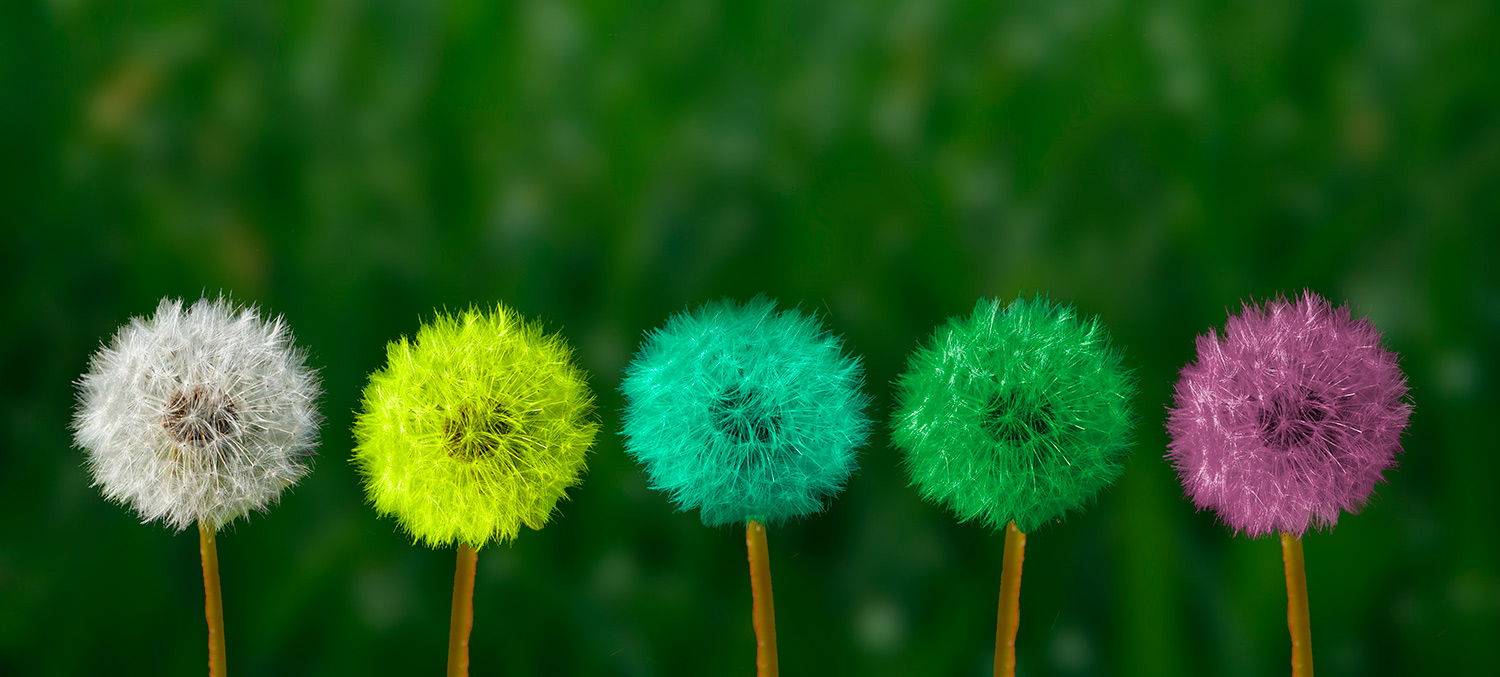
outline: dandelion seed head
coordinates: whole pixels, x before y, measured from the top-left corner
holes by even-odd
[[[457,315],[441,313],[419,329],[414,340],[403,338],[388,344],[386,366],[371,374],[354,427],[356,445],[352,460],[363,477],[367,495],[380,514],[394,516],[403,529],[415,539],[435,548],[462,542],[475,548],[516,538],[522,526],[541,530],[568,488],[577,485],[599,425],[592,419],[593,395],[565,340],[500,303],[492,309],[471,308]]]
[[[891,442],[904,451],[906,467],[923,498],[944,503],[963,521],[976,520],[1000,531],[1013,519],[1023,533],[1082,508],[1122,473],[1123,462],[1133,443],[1135,381],[1098,318],[1081,321],[1072,307],[1055,305],[1042,298],[1020,299],[1006,305],[995,299],[980,299],[969,316],[951,318],[926,345],[914,351],[897,383]]]
[[[1396,354],[1383,347],[1381,332],[1365,319],[1353,319],[1347,305],[1336,308],[1321,297],[1306,291],[1294,301],[1279,297],[1230,317],[1222,334],[1213,330],[1197,339],[1197,359],[1182,369],[1167,424],[1171,439],[1168,453],[1187,494],[1199,509],[1213,509],[1230,528],[1254,537],[1281,532],[1303,535],[1309,528],[1335,526],[1341,512],[1358,513],[1401,451],[1399,437],[1410,415],[1405,378],[1398,366]]]
[[[319,382],[280,316],[264,321],[255,307],[239,307],[224,297],[200,300],[185,309],[180,299],[163,299],[151,318],[135,317],[92,357],[88,371],[78,380],[78,407],[73,420],[75,443],[86,451],[89,470],[107,498],[131,506],[146,522],[159,520],[178,531],[198,521],[217,529],[252,510],[264,510],[309,471],[308,461],[317,444]]]
[[[649,332],[625,373],[621,388],[627,402],[622,425],[626,451],[644,466],[652,487],[668,494],[681,510],[697,509],[705,526],[740,523],[750,519],[770,523],[820,512],[842,488],[857,464],[857,453],[868,437],[870,424],[863,412],[870,399],[861,391],[863,372],[859,359],[844,354],[841,340],[824,329],[818,319],[795,310],[778,311],[773,300],[758,296],[745,304],[723,300],[672,316],[663,327]]]

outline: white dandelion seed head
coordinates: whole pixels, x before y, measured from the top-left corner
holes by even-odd
[[[223,297],[200,300],[185,310],[180,299],[163,299],[152,318],[135,317],[91,358],[89,370],[77,381],[79,405],[73,423],[76,444],[86,450],[93,480],[107,498],[131,506],[145,522],[160,520],[179,531],[198,521],[217,529],[254,509],[263,511],[309,471],[308,461],[317,443],[319,383],[280,315],[266,322],[254,306],[241,308]]]

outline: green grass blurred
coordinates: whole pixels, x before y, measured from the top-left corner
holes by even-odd
[[[435,674],[443,668],[454,554],[414,547],[368,507],[349,463],[350,421],[365,375],[383,361],[383,346],[438,308],[504,300],[570,337],[594,377],[604,429],[585,480],[547,528],[480,555],[473,656],[475,674],[748,675],[754,668],[743,535],[704,527],[650,490],[618,440],[620,371],[643,333],[690,304],[763,292],[821,313],[866,358],[873,417],[884,422],[904,357],[946,317],[971,309],[974,298],[1043,291],[1103,318],[1141,378],[1139,444],[1123,478],[1090,512],[1034,533],[1028,547],[1018,653],[1021,675],[1262,675],[1288,672],[1284,590],[1277,542],[1237,539],[1184,500],[1164,453],[1163,411],[1193,339],[1245,300],[1309,287],[1369,315],[1403,356],[1416,406],[1401,462],[1365,512],[1306,540],[1315,657],[1320,675],[1500,674],[1500,502],[1493,430],[1500,317],[1500,7],[1482,0],[1217,3],[1080,0],[763,3],[454,2],[192,3],[9,0],[0,7],[0,266],[6,327],[0,337],[0,674],[202,674],[206,653],[196,538],[138,522],[92,488],[68,429],[75,380],[100,342],[161,297],[227,292],[286,316],[326,380],[324,439],[315,472],[277,506],[220,536],[229,661],[236,675]],[[825,514],[770,533],[782,664],[788,674],[983,675],[990,666],[1002,538],[917,501],[881,428],[846,491]]]

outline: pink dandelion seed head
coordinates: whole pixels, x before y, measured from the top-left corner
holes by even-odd
[[[1246,305],[1242,313],[1229,319],[1222,335],[1213,330],[1197,339],[1197,359],[1182,369],[1167,424],[1171,439],[1168,453],[1189,497],[1199,509],[1213,509],[1229,527],[1255,537],[1281,532],[1303,535],[1310,526],[1332,527],[1342,511],[1358,513],[1401,451],[1400,436],[1410,416],[1406,382],[1395,353],[1384,348],[1380,331],[1365,319],[1353,319],[1348,306],[1335,307],[1318,295],[1306,291],[1292,302],[1280,296],[1260,306]]]

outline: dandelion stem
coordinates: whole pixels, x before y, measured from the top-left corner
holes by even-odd
[[[457,556],[451,615],[447,677],[467,677],[469,665],[469,641],[473,623],[473,607],[472,602],[477,562],[477,552],[467,544],[460,544]]]
[[[1292,677],[1313,677],[1313,671],[1310,634],[1310,616],[1302,545],[1299,536],[1283,532],[1281,539],[1288,598],[1288,610],[1287,615],[1292,644]]]
[[[211,677],[226,677],[226,663],[223,612],[215,534],[214,529],[199,520],[200,546],[205,588],[205,611],[209,635],[209,673]]]
[[[1026,535],[1016,527],[1015,521],[1007,523],[1005,542],[996,638],[995,677],[1013,677],[1015,673],[1015,641],[1019,626],[1019,600]]]
[[[778,677],[778,666],[775,631],[775,615],[766,534],[763,525],[754,520],[748,520],[746,538],[752,590],[752,616],[757,642],[756,660],[758,677]]]

